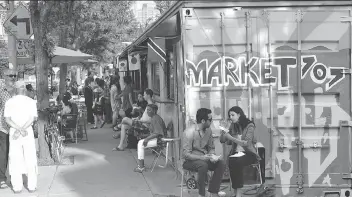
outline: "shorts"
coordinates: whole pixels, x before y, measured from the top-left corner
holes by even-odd
[[[94,108],[91,110],[93,110],[93,114],[96,115],[103,115],[104,112],[103,107],[103,106],[99,104],[95,104]]]
[[[132,127],[136,132],[146,134],[150,132],[148,127],[143,124],[139,121],[135,120],[132,120]]]
[[[126,116],[127,117],[132,118],[132,112],[133,108],[128,108],[128,109],[124,111]]]

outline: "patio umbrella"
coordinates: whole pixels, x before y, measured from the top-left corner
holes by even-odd
[[[86,54],[79,51],[76,51],[61,47],[55,46],[53,53],[53,57],[51,59],[51,63],[53,64],[70,63],[74,63],[84,61],[90,59],[88,58],[92,58],[92,55]],[[33,64],[34,62],[31,57],[27,57],[23,58],[17,58],[17,64]]]

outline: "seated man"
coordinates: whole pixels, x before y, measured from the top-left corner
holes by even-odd
[[[58,112],[61,116],[58,116],[58,121],[57,119],[58,124],[58,128],[59,128],[61,135],[63,131],[60,129],[62,129],[61,125],[62,126],[65,128],[66,125],[62,125],[62,121],[61,118],[62,115],[73,114],[74,114],[73,109],[73,104],[68,100],[70,100],[70,96],[66,94],[65,94],[61,102],[62,108],[62,110]],[[69,133],[71,141],[74,142],[73,132],[72,129]],[[70,123],[64,123],[67,124],[72,124],[72,122],[68,122]]]
[[[147,111],[146,109],[140,119],[133,119],[126,117],[123,118],[121,124],[121,135],[119,144],[115,149],[114,147],[113,151],[123,151],[124,149],[123,145],[126,135],[126,133],[131,127],[136,128],[142,132],[148,130],[148,126],[150,122],[151,118],[148,116]],[[153,97],[153,91],[150,89],[146,89],[144,92],[144,97],[148,104],[153,104],[152,95]],[[114,136],[114,138],[117,138],[119,136]]]
[[[223,175],[225,168],[225,164],[223,160],[219,160],[219,157],[215,156],[215,148],[211,129],[210,131],[210,126],[212,122],[212,112],[210,109],[202,108],[197,111],[196,118],[197,123],[186,129],[184,133],[183,148],[183,152],[185,161],[182,167],[187,170],[193,171],[198,173],[199,196],[205,196],[205,182],[207,175],[208,170],[214,171],[212,178],[209,183],[209,187],[208,191],[214,196],[217,196],[219,191]]]
[[[143,139],[138,142],[137,149],[138,167],[133,171],[142,173],[145,169],[144,162],[144,152],[145,148],[156,147],[159,139],[163,136],[164,136],[164,132],[166,132],[166,128],[165,124],[163,120],[157,113],[158,108],[157,105],[153,104],[148,104],[147,108],[146,109],[148,116],[152,118],[151,119],[150,126],[149,127],[150,135],[144,139]]]

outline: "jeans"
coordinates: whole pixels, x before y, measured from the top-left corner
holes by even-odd
[[[8,134],[6,134],[0,131],[0,181],[6,181],[7,179],[7,168],[8,162],[9,144],[9,139]]]
[[[217,194],[219,191],[225,169],[225,162],[222,160],[220,160],[215,163],[213,163],[208,160],[209,161],[197,160],[186,160],[183,165],[183,168],[187,170],[193,171],[198,173],[198,181],[199,195],[204,196],[205,196],[205,182],[207,175],[208,170],[213,171],[214,171],[213,175],[209,183],[209,187],[208,192]]]

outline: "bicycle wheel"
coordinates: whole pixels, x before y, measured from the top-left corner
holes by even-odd
[[[52,144],[52,156],[55,163],[59,162],[58,153],[57,148],[58,150],[57,145],[54,141]]]

